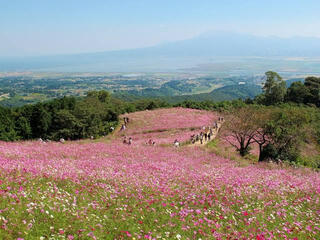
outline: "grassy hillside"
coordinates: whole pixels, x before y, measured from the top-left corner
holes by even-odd
[[[0,194],[1,222],[0,239],[202,239],[316,239],[320,234],[319,200],[320,194],[320,177],[319,173],[303,169],[283,168],[266,164],[253,164],[249,161],[243,164],[218,155],[206,148],[186,144],[190,135],[200,131],[203,126],[209,126],[220,117],[217,113],[198,110],[178,108],[171,108],[151,111],[143,111],[125,115],[130,120],[125,131],[116,130],[113,135],[96,140],[68,141],[64,143],[28,141],[24,142],[0,142]],[[131,145],[123,143],[123,136],[134,138]],[[175,148],[172,143],[176,139],[185,144]],[[156,145],[145,145],[149,139],[155,140]]]

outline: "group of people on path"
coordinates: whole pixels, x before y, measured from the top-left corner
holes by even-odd
[[[128,137],[124,136],[123,143],[124,144],[126,144],[131,145],[133,141],[132,137],[126,138]]]
[[[213,138],[214,134],[218,132],[221,125],[224,121],[224,117],[220,117],[219,116],[218,121],[214,121],[212,126],[206,127],[202,127],[202,131],[198,134],[193,134],[190,138],[192,144],[199,142],[202,144],[205,142],[209,141]],[[121,127],[120,131],[122,131],[126,130],[127,126],[129,123],[129,118],[124,116],[123,120],[124,122]],[[127,136],[124,136],[123,140],[123,144],[125,144],[132,145],[133,141],[132,137],[127,138]],[[150,139],[146,142],[146,145],[154,146],[156,143],[154,140]],[[180,143],[178,139],[175,139],[174,144],[173,142],[174,147],[179,147]]]
[[[190,136],[190,140],[192,144],[194,144],[198,142],[200,142],[200,144],[204,144],[202,143],[209,141],[213,138],[214,134],[218,132],[221,125],[224,121],[224,118],[219,116],[218,121],[214,121],[212,126],[206,127],[202,127],[202,131],[198,134],[194,134]],[[180,143],[176,138],[173,144],[175,147],[179,147],[180,145]],[[220,122],[220,126],[219,124]]]
[[[122,131],[126,130],[127,127],[129,123],[129,118],[127,117],[123,117],[123,123],[120,129],[120,131]],[[133,141],[133,138],[131,137],[128,138],[127,136],[124,136],[123,140],[123,144],[132,145]]]
[[[43,140],[42,138],[38,138],[38,142],[45,143],[50,143],[51,141],[52,140],[48,139]],[[64,138],[60,138],[59,141],[61,143],[65,143],[66,140]],[[69,141],[71,140],[69,139],[68,139]]]
[[[214,131],[216,134],[219,130],[219,123],[221,124],[224,120],[224,118],[223,117],[219,117],[218,120],[218,122],[216,121],[213,122],[213,126],[211,127],[212,126],[207,127],[203,127],[201,132],[198,134],[193,134],[190,138],[191,143],[194,144],[200,141],[200,144],[202,144],[205,142],[210,141],[214,134]]]
[[[123,120],[124,123],[122,125],[120,129],[120,131],[122,131],[126,130],[127,126],[129,123],[129,118],[128,117],[124,117]]]
[[[146,146],[147,145],[153,146],[157,144],[156,143],[154,140],[150,139],[146,142]]]
[[[209,127],[209,131],[208,132],[204,131],[206,132],[201,131],[200,134],[195,134],[191,135],[190,139],[192,144],[194,144],[199,141],[202,145],[204,141],[207,142],[205,141],[210,141],[213,134],[213,132],[212,128]]]

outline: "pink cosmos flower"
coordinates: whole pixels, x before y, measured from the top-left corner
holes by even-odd
[[[248,216],[249,215],[247,211],[243,211],[242,213],[244,216]]]

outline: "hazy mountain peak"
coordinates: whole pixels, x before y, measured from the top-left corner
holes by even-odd
[[[70,71],[90,71],[91,68],[95,71],[124,71],[163,71],[186,68],[189,68],[199,64],[209,62],[209,59],[223,57],[309,57],[320,57],[320,38],[312,37],[299,37],[283,38],[271,36],[266,37],[243,33],[237,33],[225,31],[211,31],[199,35],[193,38],[169,43],[161,44],[151,47],[137,49],[113,51],[94,53],[48,57],[26,58],[16,60],[12,59],[8,60],[5,59],[0,62],[0,71],[45,69],[46,70],[58,67]]]

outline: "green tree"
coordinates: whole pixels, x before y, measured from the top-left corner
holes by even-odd
[[[286,101],[298,103],[307,103],[307,99],[310,93],[309,94],[309,89],[300,81],[296,82],[293,82],[289,88],[287,89],[286,98],[285,96]]]
[[[32,131],[29,120],[26,117],[22,116],[17,116],[15,123],[15,128],[17,135],[19,139],[30,139],[32,136]]]
[[[266,81],[263,87],[264,94],[263,92],[264,99],[263,97],[263,103],[266,105],[272,105],[277,104],[283,102],[286,92],[286,85],[281,76],[277,73],[272,71],[269,71],[265,73],[266,77]]]
[[[45,109],[43,104],[39,103],[35,105],[34,105],[30,122],[30,126],[31,124],[33,138],[46,137],[48,136],[49,131],[51,123],[51,114]]]
[[[96,98],[101,102],[105,103],[109,102],[111,97],[110,93],[104,90],[100,90],[102,91],[90,91],[87,93],[87,97],[90,98]]]
[[[320,107],[320,78],[314,77],[307,77],[304,84],[308,89],[309,90],[309,94],[307,97],[307,101],[308,103],[312,103],[319,107]]]
[[[259,157],[260,161],[265,159],[272,158],[277,161],[278,159],[293,162],[297,161],[299,154],[299,147],[303,140],[305,139],[306,125],[310,120],[308,115],[302,108],[296,107],[286,106],[284,107],[271,109],[271,112],[267,121],[259,128],[260,134],[264,134],[266,141],[263,146],[261,153],[263,156]]]
[[[74,139],[80,139],[83,134],[81,132],[83,128],[82,128],[80,120],[75,117],[70,111],[66,109],[62,109],[57,112],[53,120],[53,123],[56,127],[52,137],[56,140],[58,140],[61,138],[76,140]]]
[[[11,110],[6,108],[0,107],[0,140],[9,141],[17,140],[17,136],[14,127],[14,121]]]
[[[110,123],[116,124],[118,120],[118,114],[114,109],[116,106],[106,101],[105,102],[105,98],[101,98],[99,94],[91,94],[91,95],[82,100],[77,102],[75,109],[73,112],[74,116],[80,121],[81,128],[81,138],[86,138],[91,136],[95,136],[104,135],[110,132]]]

